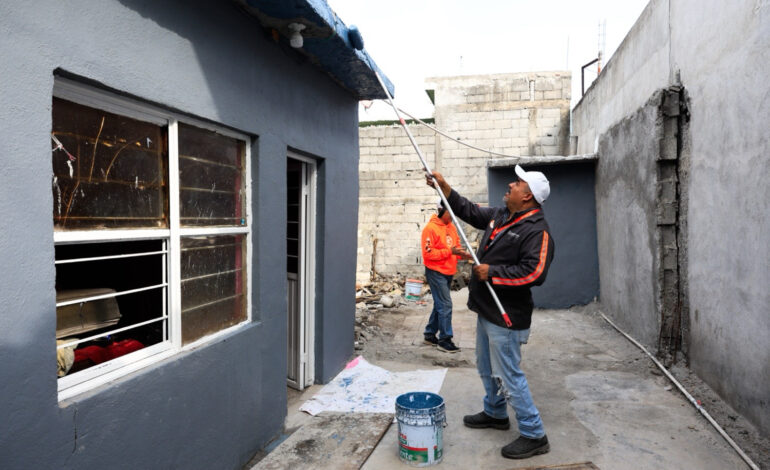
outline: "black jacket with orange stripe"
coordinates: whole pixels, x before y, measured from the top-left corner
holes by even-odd
[[[485,230],[477,251],[477,257],[481,264],[489,264],[489,280],[512,323],[511,329],[526,329],[530,327],[533,302],[530,287],[539,285],[544,282],[554,254],[555,245],[541,207],[529,209],[511,215],[505,207],[480,207],[452,190],[448,201],[456,216],[478,229]],[[472,276],[469,285],[468,307],[489,321],[499,326],[506,327],[504,320],[487,287],[476,276]]]

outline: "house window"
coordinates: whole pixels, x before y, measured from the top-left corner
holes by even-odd
[[[248,203],[248,150],[245,137],[92,90],[57,79],[52,108],[52,179],[56,280],[56,333],[60,397],[69,396],[166,356],[249,319],[248,296],[250,229]]]

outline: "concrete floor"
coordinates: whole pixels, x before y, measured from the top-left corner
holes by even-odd
[[[518,436],[514,426],[509,431],[469,429],[463,426],[461,416],[481,411],[483,390],[475,369],[474,357],[476,316],[465,307],[467,290],[453,292],[455,340],[464,351],[450,355],[421,344],[423,326],[430,312],[430,303],[373,312],[383,333],[369,341],[362,352],[370,362],[394,371],[432,368],[435,364],[449,366],[440,395],[445,399],[448,425],[443,431],[444,455],[440,469],[514,469],[591,461],[601,469],[743,469],[747,465],[711,426],[657,370],[646,356],[595,314],[570,310],[535,311],[529,344],[523,347],[523,364],[536,404],[540,410],[551,446],[550,453],[521,461],[505,459],[500,454],[500,448]],[[408,468],[398,457],[397,426],[394,422],[362,468],[366,470]],[[291,398],[286,427],[292,429],[313,418],[297,410],[303,401],[313,395],[321,386],[315,386]]]

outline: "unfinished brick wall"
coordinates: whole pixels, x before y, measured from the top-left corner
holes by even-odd
[[[357,282],[368,282],[373,267],[378,272],[388,274],[402,273],[416,276],[422,273],[422,262],[420,258],[419,239],[422,228],[433,213],[438,197],[434,191],[426,185],[422,165],[404,130],[397,125],[362,127],[359,131],[360,152],[359,169],[359,208]],[[435,133],[422,125],[410,125],[410,129],[430,166],[435,164]]]
[[[538,72],[529,73],[433,78],[427,80],[435,101],[435,127],[474,146],[507,155],[522,156],[566,155],[569,138],[569,117],[571,77],[569,72]],[[357,280],[361,282],[369,281],[375,237],[377,242],[374,266],[377,272],[388,274],[419,275],[423,273],[419,237],[423,226],[435,211],[438,195],[425,185],[421,164],[403,129],[399,125],[360,127],[360,187]],[[465,196],[481,204],[487,204],[487,161],[497,156],[488,152],[472,149],[438,135],[424,126],[413,123],[410,128],[431,167],[444,175],[453,187]],[[477,230],[466,228],[469,239],[476,240]],[[498,199],[491,204],[501,204]]]

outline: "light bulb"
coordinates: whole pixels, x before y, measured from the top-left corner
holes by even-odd
[[[296,48],[301,48],[303,45],[303,38],[301,32],[307,27],[303,24],[295,23],[290,23],[287,28],[291,31],[290,42],[291,47]]]

